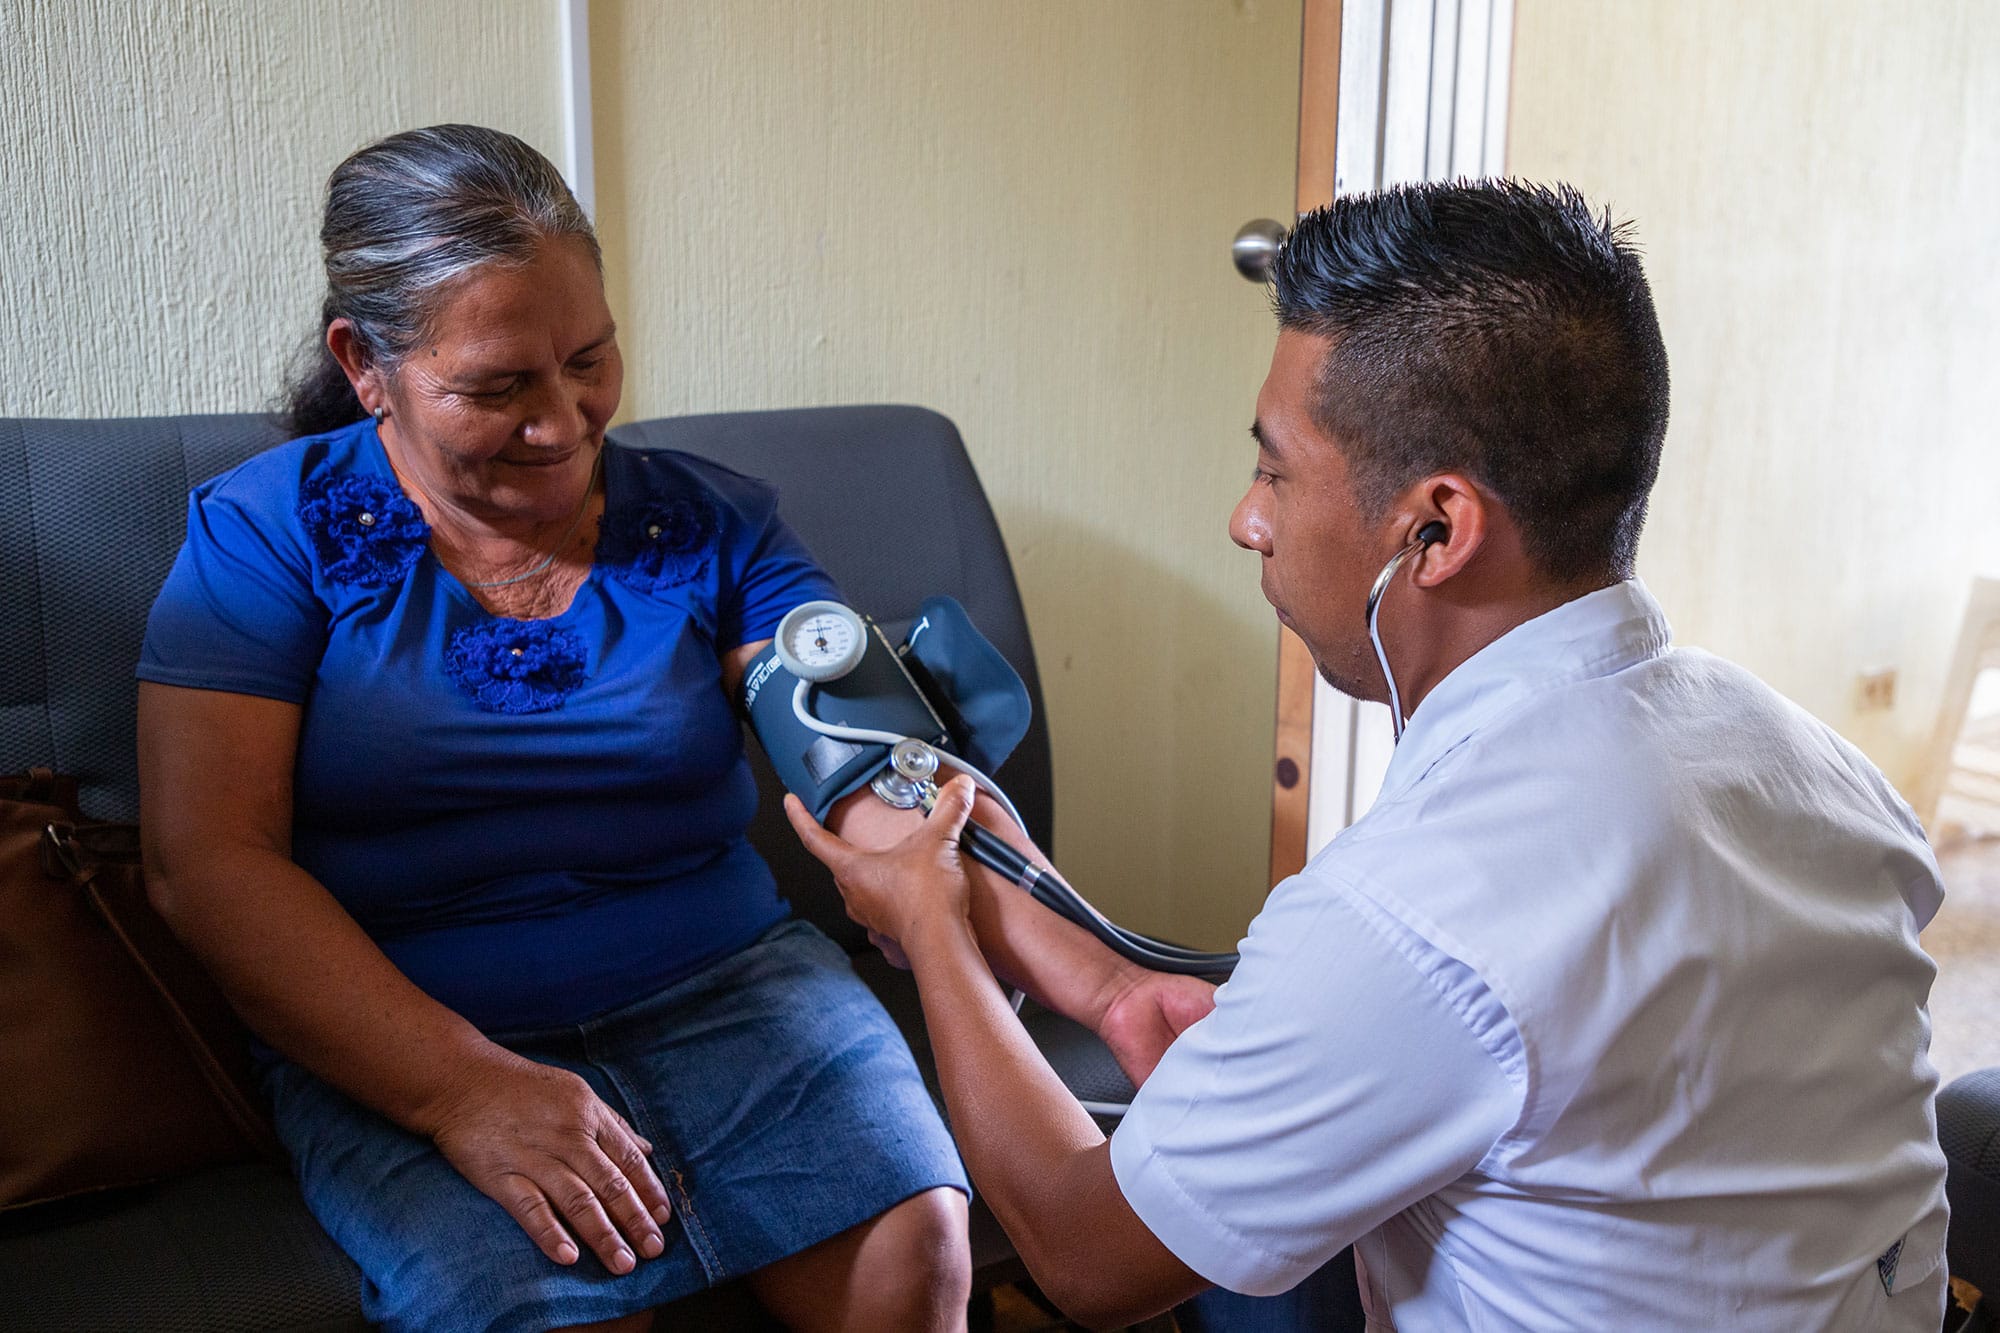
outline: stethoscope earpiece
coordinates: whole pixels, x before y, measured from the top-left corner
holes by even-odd
[[[1401,564],[1410,556],[1430,546],[1447,540],[1450,532],[1443,522],[1434,520],[1423,526],[1411,543],[1396,554],[1383,568],[1371,589],[1366,604],[1365,613],[1370,637],[1389,692],[1394,740],[1399,743],[1405,724],[1396,680],[1389,666],[1379,633],[1378,617],[1381,600]]]

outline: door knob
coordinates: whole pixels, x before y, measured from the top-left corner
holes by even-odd
[[[1278,222],[1265,217],[1244,224],[1233,239],[1231,253],[1236,269],[1244,278],[1253,282],[1264,283],[1269,281],[1273,263],[1288,234],[1287,229]]]

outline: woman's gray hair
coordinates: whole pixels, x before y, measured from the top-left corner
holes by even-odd
[[[543,242],[553,237],[579,237],[602,265],[595,232],[554,165],[518,137],[475,125],[447,124],[399,133],[369,144],[344,160],[328,178],[321,236],[327,287],[315,340],[288,391],[285,415],[292,435],[316,434],[349,424],[366,414],[325,343],[325,329],[336,319],[348,320],[363,351],[372,362],[391,373],[426,336],[443,292],[452,282],[487,264],[520,265],[530,262]]]

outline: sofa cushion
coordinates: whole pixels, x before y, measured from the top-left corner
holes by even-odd
[[[155,1333],[229,1333],[274,1330],[366,1330],[359,1308],[360,1273],[310,1216],[288,1172],[263,1164],[240,1164],[153,1184],[10,1213],[0,1218],[0,1328],[91,1329],[145,1328]]]

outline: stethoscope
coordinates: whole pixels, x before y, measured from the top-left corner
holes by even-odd
[[[1020,828],[1026,825],[1008,796],[991,778],[961,758],[918,739],[889,732],[826,723],[811,712],[812,687],[851,674],[866,653],[873,626],[852,609],[833,601],[814,601],[796,607],[781,620],[772,646],[782,664],[798,679],[791,704],[797,720],[811,731],[842,741],[890,746],[890,766],[871,780],[871,791],[894,808],[932,810],[938,793],[937,775],[943,766],[969,775],[979,788],[994,798]],[[1152,970],[1193,975],[1229,973],[1239,960],[1235,952],[1201,952],[1132,931],[1111,921],[1087,901],[1050,865],[1034,862],[997,833],[968,818],[959,838],[965,854],[1028,892],[1038,902],[1085,929],[1119,954]]]
[[[1442,522],[1432,521],[1420,529],[1415,539],[1391,558],[1378,575],[1367,598],[1365,613],[1370,637],[1388,689],[1394,741],[1399,743],[1405,728],[1405,718],[1396,681],[1390,667],[1379,632],[1379,612],[1382,599],[1399,568],[1408,557],[1447,538],[1448,530]]]

